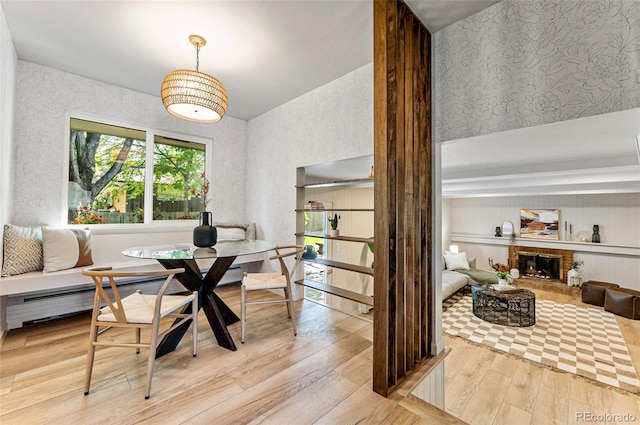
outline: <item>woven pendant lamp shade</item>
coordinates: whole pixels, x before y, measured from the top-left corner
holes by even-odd
[[[226,91],[220,81],[213,77],[198,70],[199,64],[199,49],[207,43],[203,37],[196,35],[191,35],[189,39],[196,49],[197,55],[196,70],[176,70],[171,72],[164,78],[161,88],[161,97],[164,105],[168,112],[177,117],[189,121],[201,123],[213,123],[221,120],[226,113],[228,102]]]
[[[164,105],[171,114],[179,118],[195,122],[206,123],[218,122],[225,114],[227,107],[227,94],[221,83],[215,78],[202,72],[190,70],[175,70],[168,74],[163,81],[161,88],[161,96]]]

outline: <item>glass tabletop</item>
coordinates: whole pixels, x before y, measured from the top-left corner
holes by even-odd
[[[257,240],[251,241],[244,240],[240,241],[230,241],[218,242],[213,248],[199,248],[190,243],[182,243],[147,246],[141,246],[128,248],[122,251],[123,255],[134,258],[166,260],[193,259],[218,258],[239,256],[253,254],[268,251],[275,248],[277,244],[263,240]]]

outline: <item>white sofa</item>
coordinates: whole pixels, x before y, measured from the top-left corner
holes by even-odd
[[[476,259],[472,257],[467,260],[465,253],[461,253],[465,256],[465,261],[463,262],[464,268],[452,269],[444,268],[441,273],[442,295],[442,301],[446,300],[456,293],[462,290],[467,286],[479,285],[486,283],[497,283],[497,277],[495,272],[476,269]],[[445,258],[451,253],[445,253]],[[448,264],[445,260],[442,264]]]
[[[0,277],[0,328],[4,330],[18,328],[27,324],[92,309],[94,285],[89,277],[82,275],[82,270],[87,267],[78,267],[47,273],[36,271],[8,277]],[[160,231],[156,230],[138,229],[116,234],[97,228],[92,229],[91,243],[93,263],[91,267],[108,266],[123,270],[144,270],[163,269],[156,260],[144,260],[124,257],[120,251],[132,246],[161,244],[190,240],[192,230],[181,227],[167,228]],[[262,262],[268,258],[266,253],[238,257],[220,283],[222,284],[240,281],[243,272],[259,268]],[[130,279],[118,281],[123,296],[140,289],[153,290],[158,281],[144,281]],[[218,228],[219,240],[224,240],[228,236],[237,237],[237,228],[227,227]],[[245,225],[245,239],[256,239],[255,223]],[[202,270],[207,271],[214,259],[197,260]],[[183,290],[182,286],[176,282],[172,288],[176,291]]]
[[[471,279],[463,274],[459,273],[455,271],[444,269],[446,270],[442,270],[442,299],[443,301],[449,298],[454,294],[461,290],[466,286],[476,284]]]

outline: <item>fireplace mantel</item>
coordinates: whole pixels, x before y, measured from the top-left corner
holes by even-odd
[[[528,238],[516,238],[515,242],[513,245],[508,237],[497,237],[481,235],[452,234],[450,238],[452,242],[463,242],[490,245],[498,245],[507,246],[511,245],[541,248],[548,248],[570,250],[576,252],[587,252],[594,253],[611,254],[634,257],[640,257],[640,247],[636,246],[592,243],[569,241],[558,241],[542,239]]]

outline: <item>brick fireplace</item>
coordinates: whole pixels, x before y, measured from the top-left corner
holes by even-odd
[[[559,272],[556,281],[567,282],[567,273],[570,269],[573,258],[573,250],[566,250],[547,248],[543,248],[509,245],[509,264],[514,268],[518,268],[519,263],[518,254],[531,256],[534,255],[547,256],[559,260]],[[522,270],[520,275],[523,276]],[[527,277],[528,279],[532,277]]]

